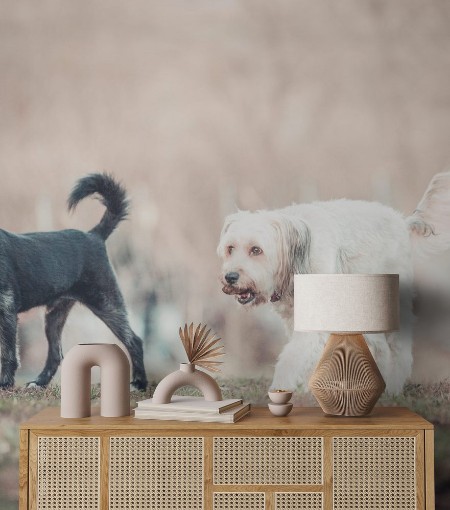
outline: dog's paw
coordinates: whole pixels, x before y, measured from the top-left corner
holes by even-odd
[[[14,387],[15,379],[13,375],[9,374],[3,374],[0,378],[0,389],[5,389],[3,390],[11,389]]]
[[[130,388],[131,390],[146,391],[147,387],[147,381],[135,380],[133,380],[130,384]]]
[[[45,386],[40,385],[36,382],[38,381],[32,381],[25,384],[25,388],[30,389],[35,389],[44,388]]]

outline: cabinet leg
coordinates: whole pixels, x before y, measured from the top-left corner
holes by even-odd
[[[19,469],[19,510],[28,510],[28,500],[29,482],[28,478],[29,466],[28,462],[29,454],[29,430],[20,430],[19,443],[20,448]]]
[[[434,430],[425,430],[425,500],[426,510],[435,510],[435,492],[434,469]]]

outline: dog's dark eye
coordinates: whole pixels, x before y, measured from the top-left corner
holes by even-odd
[[[235,246],[228,246],[227,248],[227,252],[230,256],[233,251]]]
[[[250,250],[250,254],[255,256],[260,255],[263,253],[263,250],[260,248],[256,246],[253,246]]]

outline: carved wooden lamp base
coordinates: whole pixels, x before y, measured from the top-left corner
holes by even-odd
[[[368,415],[385,389],[385,383],[362,334],[332,334],[324,348],[324,352],[309,382],[309,386],[324,412],[331,415],[360,416]]]

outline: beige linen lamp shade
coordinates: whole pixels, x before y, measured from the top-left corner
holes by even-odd
[[[303,274],[294,276],[294,329],[298,331],[318,331],[340,333],[371,333],[393,331],[399,328],[399,274]]]
[[[319,331],[332,333],[326,345],[322,356],[309,382],[309,387],[325,413],[334,415],[359,416],[369,415],[385,387],[385,383],[379,370],[361,333],[378,333],[396,330],[399,326],[399,276],[394,274],[306,274],[294,276],[294,329],[298,331]]]

